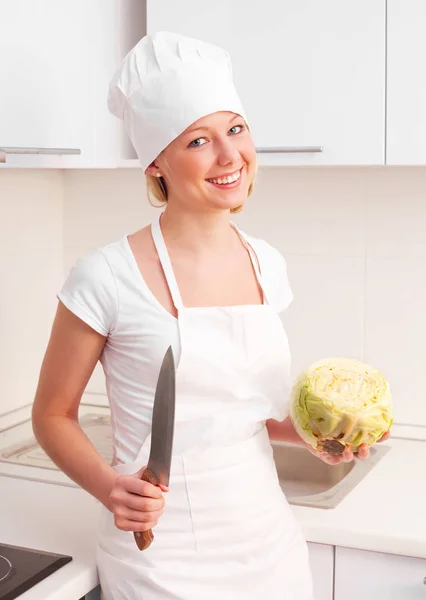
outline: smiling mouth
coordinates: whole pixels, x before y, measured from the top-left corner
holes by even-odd
[[[227,185],[235,182],[239,180],[241,176],[242,168],[230,175],[225,177],[213,178],[205,180],[216,185]]]

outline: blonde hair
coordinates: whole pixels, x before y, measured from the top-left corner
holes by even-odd
[[[148,200],[151,205],[157,208],[160,208],[166,205],[168,201],[168,192],[166,183],[163,177],[158,177],[146,174],[146,184]],[[247,197],[251,195],[253,191],[255,182],[255,175],[249,186]],[[229,210],[232,213],[237,213],[242,211],[244,205],[243,204]],[[155,205],[152,200],[151,195],[160,203]]]

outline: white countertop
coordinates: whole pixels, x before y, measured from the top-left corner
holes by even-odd
[[[73,556],[73,560],[36,585],[26,592],[19,596],[19,600],[78,600],[99,584],[95,560],[96,529],[101,504],[87,493],[80,489],[45,483],[40,483],[0,476],[0,543],[13,545]]]
[[[292,510],[301,524],[305,537],[308,541],[416,557],[426,558],[426,478],[424,468],[426,461],[426,441],[414,441],[394,438],[382,443],[391,448],[356,487],[335,508],[330,510],[298,506],[292,506]]]
[[[419,436],[416,440],[392,438],[383,444],[391,448],[378,463],[334,510],[292,506],[292,510],[302,526],[306,539],[312,542],[426,558],[426,482],[423,466],[426,462],[426,429],[395,427],[394,435]],[[71,555],[75,559],[38,584],[21,596],[22,600],[78,600],[98,585],[95,557],[96,532],[100,503],[81,489],[0,476],[0,542]]]

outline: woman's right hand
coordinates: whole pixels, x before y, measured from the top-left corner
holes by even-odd
[[[168,488],[162,485],[155,486],[148,482],[142,481],[141,477],[146,467],[144,467],[139,471],[132,475],[119,475],[115,481],[109,497],[110,510],[114,515],[114,521],[117,528],[124,531],[140,532],[152,529],[157,523],[163,511],[165,503],[163,492],[167,492]]]

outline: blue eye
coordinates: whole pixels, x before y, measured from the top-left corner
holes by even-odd
[[[205,144],[196,144],[196,142],[197,142],[204,139],[205,138],[197,138],[196,140],[192,141],[189,145],[189,147],[199,147]]]
[[[205,142],[201,144],[197,143],[201,140],[205,140],[204,136],[196,139],[189,143],[188,147],[190,147],[195,148],[200,147],[205,144]],[[238,131],[231,134],[233,135],[237,135],[242,132],[245,128],[244,124],[239,124],[234,126],[228,131],[231,132],[239,127],[240,131]]]
[[[236,133],[241,133],[243,131],[244,127],[244,125],[240,124],[238,125],[236,125],[232,127],[229,131],[232,131],[233,129],[240,128],[240,131]]]

